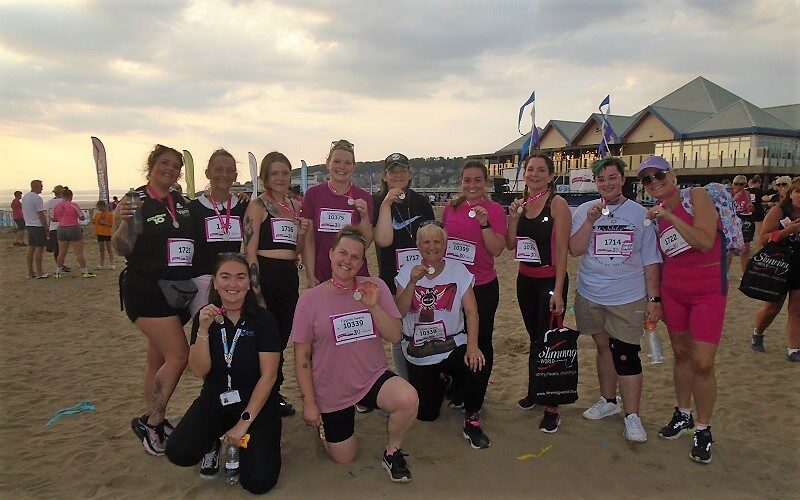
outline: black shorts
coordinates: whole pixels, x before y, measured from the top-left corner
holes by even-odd
[[[188,309],[177,309],[170,306],[167,302],[158,284],[157,278],[150,277],[131,272],[126,269],[120,275],[120,295],[122,304],[127,315],[131,322],[135,322],[139,317],[152,318],[178,316],[182,324],[186,324],[190,318]]]
[[[57,254],[58,248],[58,242],[57,229],[49,230],[46,244],[46,251],[52,253],[56,252]]]
[[[47,247],[47,236],[45,231],[43,227],[39,226],[27,226],[28,232],[27,236],[28,240],[28,245],[34,247]]]
[[[796,248],[792,258],[790,261],[789,273],[788,282],[788,289],[791,291],[800,290],[800,248]]]
[[[111,236],[107,235],[97,235],[97,241],[100,242],[111,241]]]
[[[329,443],[336,443],[344,441],[354,435],[355,406],[351,406],[334,412],[321,414],[325,435],[325,440]],[[378,393],[386,381],[398,375],[387,369],[378,379],[373,385],[368,392],[357,404],[363,406],[373,409],[378,408],[377,401]]]
[[[24,220],[25,219],[14,219],[15,225],[16,223],[17,230],[24,230],[26,227]]]

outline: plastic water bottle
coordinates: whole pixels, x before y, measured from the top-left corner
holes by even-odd
[[[239,484],[239,447],[236,445],[226,445],[225,450],[225,480],[226,484],[231,485]]]
[[[138,193],[132,187],[125,195],[127,201],[135,211],[128,224],[130,234],[141,234],[143,230],[142,203]]]
[[[644,333],[648,346],[649,351],[648,356],[650,359],[650,364],[658,364],[663,362],[663,357],[660,338],[656,329],[656,323],[647,318],[644,327]]]

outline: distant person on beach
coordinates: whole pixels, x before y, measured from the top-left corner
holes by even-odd
[[[278,413],[276,379],[281,347],[280,335],[273,315],[259,306],[255,294],[250,285],[248,263],[242,253],[222,252],[212,270],[213,279],[210,288],[210,301],[194,316],[189,350],[188,367],[192,374],[203,381],[202,390],[170,435],[166,448],[167,458],[176,465],[188,467],[201,463],[200,476],[211,480],[220,473],[220,435],[225,445],[238,445],[244,436],[249,436],[248,445],[239,449],[239,481],[242,487],[252,494],[265,494],[277,483],[281,467],[281,419]]]
[[[92,218],[92,222],[95,234],[98,242],[100,257],[100,269],[105,269],[105,258],[107,253],[109,261],[109,269],[115,269],[114,260],[114,253],[111,244],[111,237],[113,225],[113,213],[108,210],[108,205],[106,201],[101,200],[96,203],[97,211]]]
[[[43,188],[42,180],[34,180],[30,182],[31,190],[22,197],[21,202],[24,221],[27,229],[28,245],[26,257],[28,273],[28,278],[48,278],[49,274],[43,273],[42,263],[44,250],[47,244],[47,235],[46,231],[48,226],[46,212],[43,201],[40,195]]]
[[[112,198],[110,210],[112,211],[116,209],[116,208],[119,203],[118,197],[117,196],[113,196]]]
[[[48,226],[48,237],[46,251],[53,254],[54,261],[57,266],[59,249],[57,229],[58,229],[58,223],[53,216],[53,210],[57,204],[61,202],[63,191],[65,187],[61,185],[56,185],[53,189],[53,197],[45,202],[45,207],[49,223]],[[64,266],[61,272],[70,272],[71,270],[68,266]]]
[[[64,276],[63,266],[71,244],[73,246],[83,278],[92,278],[97,276],[88,270],[84,255],[83,231],[78,222],[86,219],[81,208],[73,200],[73,192],[66,187],[62,193],[62,200],[53,209],[53,220],[58,223],[57,235],[59,248],[56,271],[53,277],[60,278]]]
[[[623,435],[628,441],[643,442],[648,439],[640,417],[643,372],[640,356],[643,325],[648,317],[654,324],[661,319],[662,309],[660,288],[661,262],[655,227],[643,225],[647,209],[622,195],[627,165],[620,157],[608,157],[595,161],[592,167],[595,183],[601,196],[600,201],[589,201],[578,207],[573,215],[572,232],[569,243],[572,256],[581,256],[575,299],[575,313],[578,331],[591,334],[597,350],[596,358],[600,399],[582,414],[587,419],[598,420],[625,410]],[[617,398],[617,385],[622,399]]]
[[[736,215],[740,220],[742,224],[742,230],[745,247],[744,251],[739,254],[742,274],[744,274],[747,263],[750,257],[750,244],[754,237],[755,233],[755,229],[754,212],[755,208],[750,191],[746,188],[747,180],[744,175],[738,175],[733,179],[732,186],[733,209]],[[734,252],[730,252],[727,256],[727,268],[729,271],[734,256]]]
[[[24,241],[26,234],[26,228],[23,214],[21,201],[22,193],[21,191],[14,191],[14,198],[11,202],[12,218],[16,226],[16,229],[13,242],[13,246],[28,246]]]
[[[311,229],[306,233],[303,251],[303,262],[306,271],[307,287],[311,288],[331,278],[330,260],[328,254],[336,233],[346,225],[358,225],[361,234],[366,238],[367,246],[371,244],[373,239],[372,218],[373,211],[372,198],[368,192],[352,183],[355,170],[354,145],[347,140],[341,139],[332,143],[326,162],[329,174],[328,181],[309,188],[303,200],[303,217],[310,219],[312,223]],[[358,272],[358,276],[369,276],[366,258]]]
[[[418,404],[417,393],[409,383],[388,369],[383,342],[397,343],[402,336],[401,316],[387,286],[377,278],[357,276],[362,267],[368,242],[357,226],[349,225],[337,231],[328,254],[332,277],[302,294],[298,302],[291,336],[294,346],[296,377],[303,401],[303,417],[308,425],[317,428],[327,452],[335,463],[351,463],[358,455],[358,444],[355,433],[355,404],[388,412],[388,439],[382,454],[382,465],[393,482],[409,482],[411,475],[400,447],[405,436],[415,421]]]
[[[378,208],[373,215],[374,235],[379,276],[387,285],[392,293],[396,293],[395,279],[398,269],[407,263],[419,263],[420,254],[416,244],[416,233],[421,224],[435,218],[431,206],[423,196],[411,189],[412,172],[408,158],[400,153],[392,153],[384,161],[384,170],[380,179],[381,189],[373,195],[373,206]],[[393,361],[398,375],[408,380],[408,372],[401,345],[398,343],[393,345],[392,352]]]
[[[760,175],[755,175],[750,179],[748,180],[747,189],[750,194],[750,198],[753,205],[753,212],[752,219],[754,223],[754,238],[755,240],[760,233],[760,227],[765,215],[765,211],[762,199],[764,196],[764,191],[762,188],[762,180]]]
[[[525,158],[523,179],[525,184],[522,199],[513,200],[509,207],[509,229],[506,238],[506,246],[519,262],[517,278],[517,301],[529,338],[527,392],[516,404],[524,410],[532,410],[537,403],[545,408],[538,430],[547,433],[554,433],[559,430],[560,416],[558,405],[546,398],[537,397],[534,381],[538,356],[543,349],[545,333],[555,326],[554,321],[559,317],[563,320],[569,285],[569,278],[567,274],[567,258],[571,219],[570,209],[566,201],[555,192],[555,168],[551,159],[543,153],[534,153]]]
[[[147,337],[147,364],[144,376],[144,399],[147,413],[132,420],[131,425],[133,431],[148,453],[155,456],[163,455],[167,439],[174,427],[164,418],[168,402],[187,364],[188,348],[183,326],[190,318],[187,307],[192,295],[192,288],[186,285],[193,273],[191,264],[194,246],[191,215],[182,197],[170,189],[180,176],[183,163],[182,153],[172,148],[158,144],[149,154],[146,162],[147,184],[138,188],[136,192],[142,202],[141,211],[143,226],[141,235],[132,231],[131,220],[135,210],[125,198],[120,202],[114,214],[112,245],[118,254],[126,256],[127,266],[120,276],[120,291],[127,317]]]

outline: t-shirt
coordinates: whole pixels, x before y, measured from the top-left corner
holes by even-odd
[[[23,219],[22,206],[20,199],[14,198],[11,202],[12,215],[12,219],[15,220]]]
[[[49,231],[54,231],[58,229],[59,223],[55,220],[53,211],[56,205],[57,205],[63,200],[58,197],[54,197],[45,202],[44,205],[49,221]]]
[[[439,275],[432,279],[425,275],[414,286],[414,293],[409,311],[403,319],[403,335],[402,346],[405,359],[416,365],[432,365],[442,361],[448,357],[452,349],[425,356],[416,356],[409,353],[409,346],[420,347],[435,340],[443,341],[450,338],[454,340],[453,348],[467,343],[467,336],[462,301],[463,296],[473,284],[474,277],[461,262],[445,259],[445,267]],[[403,266],[396,277],[397,285],[407,288],[411,278],[411,271],[415,264],[411,263]],[[422,348],[418,353],[427,354]]]
[[[242,401],[247,403],[261,375],[259,357],[259,352],[281,352],[280,336],[275,318],[269,311],[260,308],[258,314],[251,316],[244,313],[234,325],[226,316],[224,326],[212,321],[208,331],[208,338],[211,367],[204,379],[202,391],[210,393],[215,397],[228,390],[227,375],[231,374],[231,388],[239,391]],[[223,329],[229,349],[237,330],[242,331],[234,348],[230,371],[225,363],[222,340]],[[199,311],[193,319],[190,344],[195,344],[199,327]],[[273,385],[267,404],[277,404],[277,385]]]
[[[114,220],[113,212],[107,211],[103,212],[99,211],[93,215],[92,221],[95,233],[98,236],[112,236],[113,219]]]
[[[383,248],[376,245],[376,253],[380,277],[387,285],[392,293],[396,293],[394,278],[397,274],[398,269],[408,262],[418,262],[419,253],[416,249],[416,234],[419,227],[424,221],[435,219],[431,205],[424,197],[408,188],[405,199],[392,204],[391,211],[392,216],[393,238],[392,245]],[[386,193],[379,193],[373,194],[373,203],[376,208],[373,215],[373,226],[377,225],[380,207],[386,197]],[[404,249],[414,249],[407,252],[397,252]]]
[[[21,203],[23,216],[26,226],[41,227],[42,225],[39,215],[39,212],[45,211],[43,200],[40,195],[31,191],[22,196]]]
[[[315,245],[315,277],[321,282],[331,278],[331,271],[329,253],[336,233],[344,226],[350,224],[358,224],[361,220],[360,214],[354,206],[348,204],[348,197],[344,195],[337,195],[333,193],[326,182],[309,188],[303,200],[303,207],[302,212],[304,217],[311,219]],[[373,204],[371,195],[366,191],[352,184],[348,195],[354,199],[362,199],[366,201],[369,220],[373,219]],[[358,273],[359,276],[369,276],[366,259],[365,259]]]
[[[230,220],[228,220],[228,200],[215,200],[217,212],[214,211],[212,201],[203,193],[189,203],[188,207],[192,217],[193,231],[193,237],[195,244],[193,259],[194,276],[208,275],[212,274],[219,253],[226,252],[240,252],[243,240],[243,227],[242,223],[247,204],[240,202],[236,196],[230,195]],[[222,228],[227,225],[231,225],[227,231]],[[228,237],[227,242],[225,238],[226,233]]]
[[[75,202],[62,200],[53,207],[53,219],[57,221],[59,227],[66,227],[77,226],[79,223],[79,218],[84,215],[81,209]]]
[[[656,225],[644,226],[643,221],[648,210],[627,197],[622,204],[608,206],[611,214],[602,216],[594,223],[586,253],[580,258],[577,291],[580,295],[593,302],[604,305],[616,305],[627,304],[640,299],[646,295],[646,288],[644,266],[663,262],[658,250]],[[587,218],[587,210],[598,202],[594,200],[580,205],[573,214],[571,235],[575,234]]]
[[[316,403],[324,414],[352,406],[363,398],[378,379],[388,368],[382,340],[376,324],[372,322],[372,316],[361,302],[355,300],[351,292],[331,291],[329,284],[324,283],[300,294],[295,312],[291,336],[292,342],[312,345],[312,370]],[[369,280],[379,285],[378,305],[392,318],[401,318],[391,293],[383,281],[376,278],[356,278],[359,283]],[[334,329],[334,321],[338,326],[338,334]],[[372,323],[371,334],[368,323]]]
[[[495,279],[497,275],[494,265],[494,258],[485,247],[481,229],[477,217],[471,219],[468,215],[471,208],[465,200],[455,211],[449,203],[445,208],[442,220],[448,234],[448,245],[446,256],[463,262],[469,271],[475,275],[475,285],[482,285],[490,282]],[[507,224],[505,211],[501,205],[485,198],[473,206],[482,206],[486,208],[488,213],[488,222],[493,232],[505,238],[507,231]]]

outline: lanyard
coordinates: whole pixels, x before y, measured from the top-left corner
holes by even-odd
[[[229,346],[227,342],[227,335],[225,327],[223,325],[220,329],[223,349],[223,354],[228,370],[230,370],[235,349],[239,338],[242,333],[242,329],[238,328]],[[228,385],[228,389],[231,390],[231,376],[229,372],[227,377]]]
[[[527,205],[534,202],[544,195],[550,192],[547,190],[545,190],[534,196],[529,196],[522,204],[519,208],[523,208]],[[519,211],[520,214],[523,211]]]
[[[221,226],[224,235],[227,236],[229,232],[230,228],[231,208],[232,200],[232,196],[230,193],[227,201],[226,214],[226,218],[224,223],[220,212],[217,208],[217,203],[212,194],[209,191],[208,197],[210,200],[214,211],[217,216]]]
[[[173,221],[173,227],[178,228],[179,224],[177,220],[177,212],[175,207],[175,203],[170,193],[168,192],[166,197],[167,201],[166,203],[158,197],[158,195],[148,184],[146,187],[148,194],[152,199],[157,200],[164,205]]]
[[[327,181],[327,185],[330,192],[337,196],[342,196],[347,198],[347,204],[352,206],[353,204],[354,206],[354,200],[351,195],[352,189],[352,182],[350,185],[346,193],[340,195],[339,193],[335,191],[331,185],[331,181]]]
[[[289,202],[289,206],[285,205],[286,204],[279,202],[271,193],[267,195],[288,213],[291,213],[294,217],[295,220],[298,220],[298,216],[291,201],[285,194],[284,196],[284,200]]]

